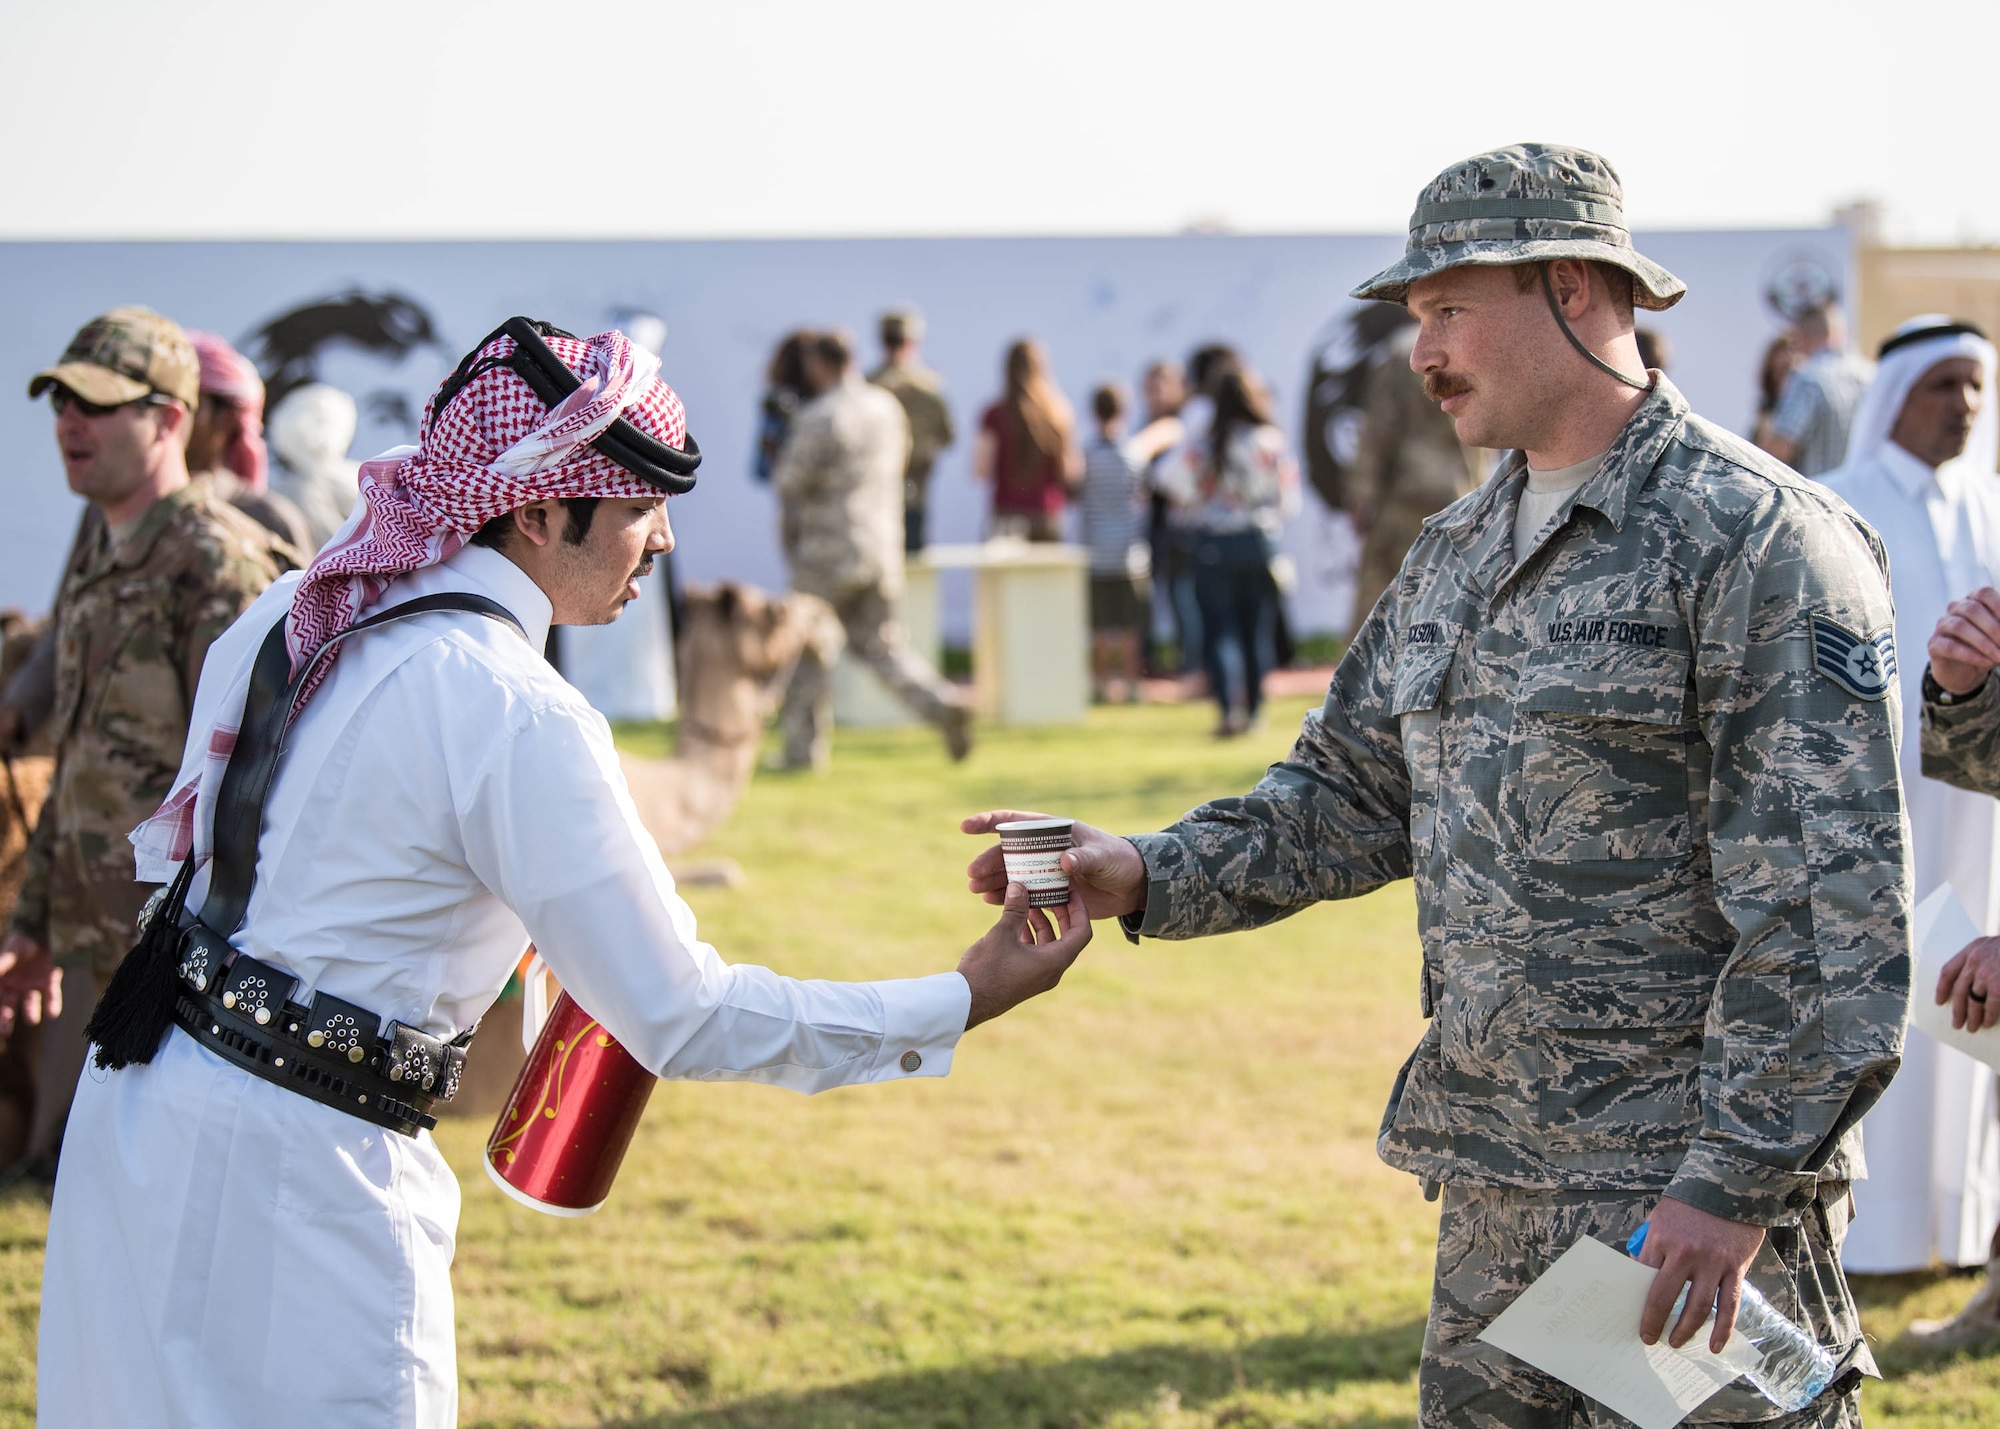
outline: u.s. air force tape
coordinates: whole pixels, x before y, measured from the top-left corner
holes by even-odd
[[[1810,617],[1814,667],[1819,673],[1850,694],[1869,701],[1882,700],[1896,681],[1898,672],[1892,627],[1886,627],[1865,637],[1830,619],[1816,614]]]

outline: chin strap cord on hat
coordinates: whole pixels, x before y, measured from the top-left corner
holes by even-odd
[[[1573,347],[1588,360],[1603,371],[1626,385],[1644,391],[1650,391],[1652,387],[1651,379],[1642,381],[1633,379],[1605,362],[1582,343],[1569,326],[1556,299],[1548,272],[1548,263],[1537,264],[1549,308],[1560,330]]]

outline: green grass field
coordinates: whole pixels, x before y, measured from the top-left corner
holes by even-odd
[[[501,1198],[477,1167],[485,1124],[448,1121],[440,1138],[466,1193],[456,1272],[464,1425],[1065,1429],[1075,1426],[1382,1426],[1410,1424],[1436,1217],[1413,1181],[1377,1161],[1372,1139],[1394,1071],[1419,1033],[1412,897],[1407,883],[1352,904],[1321,907],[1256,935],[1136,948],[1103,933],[1059,991],[967,1036],[950,1078],[803,1097],[755,1086],[664,1084],[658,1091],[606,1211],[580,1223],[541,1218]],[[761,776],[733,821],[705,851],[742,862],[748,887],[692,893],[705,935],[729,957],[811,977],[888,978],[945,969],[989,921],[960,878],[974,842],[955,832],[960,814],[999,804],[1051,809],[1120,829],[1156,828],[1206,795],[1245,788],[1285,746],[1305,702],[1287,701],[1258,738],[1216,745],[1203,707],[1099,711],[1082,730],[993,732],[965,767],[950,767],[926,731],[843,732],[831,777]],[[1863,1396],[1872,1425],[1938,1426],[2000,1423],[2000,1358],[1916,1363],[1896,1346],[1908,1320],[1953,1309],[1970,1282],[1913,1277],[1867,1289],[1867,1320],[1890,1378]],[[32,1421],[34,1331],[45,1206],[19,1190],[0,1200],[0,1426]],[[659,731],[628,731],[632,748],[659,748]]]

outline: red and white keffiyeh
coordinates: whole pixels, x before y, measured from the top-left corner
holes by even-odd
[[[315,558],[293,591],[286,634],[294,676],[314,652],[363,618],[395,578],[448,560],[489,520],[544,498],[659,497],[662,491],[589,446],[621,415],[647,434],[678,448],[685,445],[686,418],[679,397],[658,377],[659,359],[614,330],[586,340],[547,336],[549,349],[582,379],[578,389],[549,409],[520,376],[505,367],[490,368],[466,383],[441,414],[427,405],[419,445],[396,448],[360,466],[360,498],[347,522]],[[205,734],[202,758],[184,761],[181,784],[131,838],[142,865],[177,864],[192,852],[202,864],[210,852],[208,819],[196,819],[198,803],[209,816],[241,724],[250,673],[247,663]],[[337,663],[340,645],[319,662],[296,703],[295,718]],[[479,350],[479,361],[512,353],[514,340],[503,334]]]

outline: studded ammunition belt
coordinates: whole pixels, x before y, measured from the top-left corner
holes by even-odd
[[[202,922],[188,918],[183,935],[174,1021],[203,1047],[257,1077],[406,1136],[436,1126],[433,1108],[456,1094],[472,1032],[448,1042],[393,1020],[384,1027],[374,1013],[321,991],[303,1005],[292,1001],[298,978],[235,950]]]

